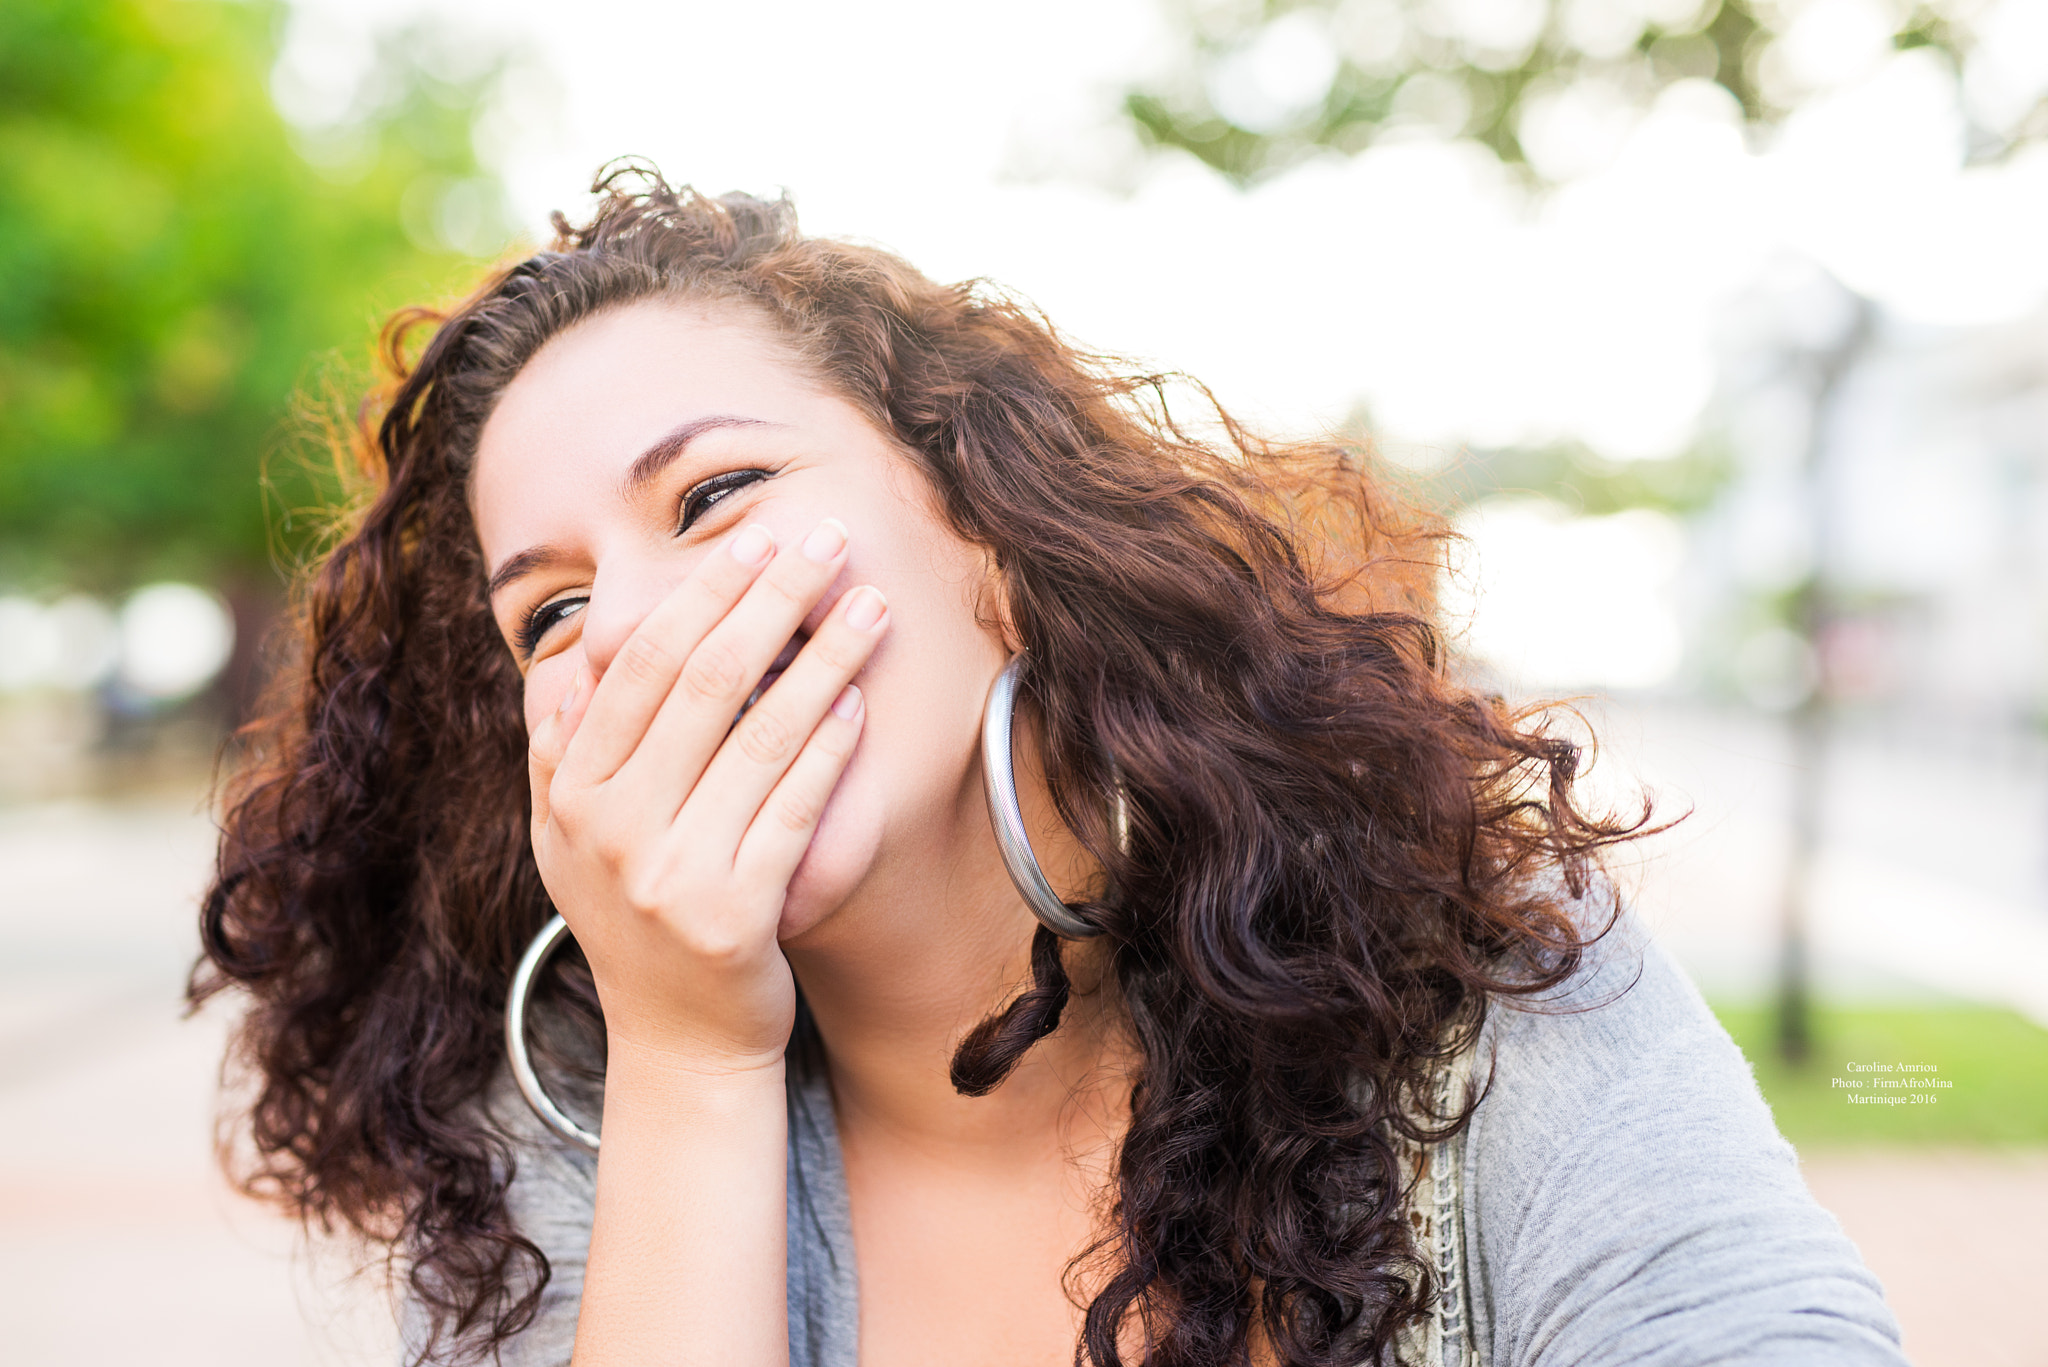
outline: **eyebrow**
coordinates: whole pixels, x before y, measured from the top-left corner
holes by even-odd
[[[709,431],[742,427],[780,427],[784,425],[762,419],[730,414],[713,414],[683,423],[646,449],[629,468],[622,483],[622,494],[629,498],[637,494],[683,453],[692,441]]]
[[[714,430],[745,427],[782,427],[786,425],[762,419],[732,414],[714,414],[688,421],[676,427],[641,453],[629,468],[622,482],[622,495],[630,500],[680,456],[697,437]],[[487,585],[487,599],[492,599],[509,584],[560,559],[562,554],[554,546],[540,545],[523,550],[511,556],[492,573]]]
[[[560,552],[552,546],[542,545],[523,550],[508,558],[491,576],[486,589],[487,600],[494,599],[503,588],[532,572],[550,565],[560,558]]]

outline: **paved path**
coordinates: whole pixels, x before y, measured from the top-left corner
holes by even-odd
[[[394,1361],[389,1313],[368,1283],[347,1283],[345,1258],[307,1259],[289,1226],[226,1193],[211,1160],[213,1096],[226,1022],[178,1020],[179,985],[195,949],[192,908],[211,853],[211,828],[193,803],[0,809],[0,1297],[12,1367],[126,1364],[289,1367]],[[2039,927],[2033,899],[2044,868],[2040,766],[1991,756],[1970,773],[1865,749],[1846,768],[1848,826],[1832,852],[1833,926],[1824,942],[1831,982],[1860,991],[1972,990],[1996,997],[2017,980],[2006,971]],[[1959,1154],[1808,1156],[1808,1179],[1886,1283],[1920,1367],[2048,1367],[2048,1331],[2034,1318],[2048,1268],[2048,1157]],[[1695,975],[1717,991],[1756,986],[1769,962],[1782,771],[1773,768],[1770,730],[1690,717],[1626,714],[1608,719],[1615,742],[1606,774],[1638,773],[1697,802],[1699,816],[1680,837],[1667,838],[1638,869],[1646,914]],[[1887,795],[1907,789],[1927,798],[1896,818],[1954,827],[1909,843],[1888,832]],[[1965,953],[1945,966],[1922,954],[1930,916]],[[1929,862],[1927,851],[1947,849],[1968,863],[1961,872]],[[1859,904],[1885,909],[1859,924]]]
[[[1903,999],[1940,995],[2002,1004],[2048,1024],[2048,744],[2016,733],[1940,733],[1849,722],[1840,727],[1825,768],[1825,838],[1810,887],[1814,960],[1823,991],[1837,998]],[[1761,997],[1771,981],[1784,891],[1792,772],[1783,724],[1768,718],[1696,707],[1590,707],[1603,744],[1588,780],[1613,807],[1632,809],[1646,787],[1658,800],[1660,815],[1691,814],[1671,832],[1623,849],[1617,863],[1647,921],[1711,997]]]
[[[212,1159],[215,1086],[227,1036],[222,1014],[180,1021],[182,978],[196,951],[193,909],[212,851],[212,827],[191,805],[69,806],[0,810],[0,1280],[11,1367],[184,1367],[327,1367],[396,1361],[389,1318],[372,1294],[344,1293],[333,1257],[317,1264],[302,1253],[292,1226],[228,1192]]]
[[[2048,1367],[2048,1328],[2041,1302],[2048,1280],[2048,1152],[2002,1153],[1967,1150],[1948,1153],[1883,1153],[1808,1155],[1801,1164],[1812,1192],[1836,1215],[1882,1283],[1904,1330],[1907,1355],[1919,1367]]]

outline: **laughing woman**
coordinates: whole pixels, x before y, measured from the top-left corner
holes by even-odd
[[[1392,498],[1356,449],[1177,426],[1155,381],[1078,352],[1037,315],[980,285],[938,285],[881,250],[802,236],[787,203],[693,194],[639,171],[609,178],[597,214],[448,313],[402,317],[360,454],[370,493],[302,591],[297,655],[231,789],[194,997],[240,988],[255,1185],[312,1221],[350,1226],[392,1254],[409,1360],[522,1364],[1017,1365],[1903,1363],[1880,1287],[1806,1189],[1737,1049],[1615,896],[1599,854],[1643,828],[1581,807],[1570,746],[1453,680],[1430,620],[1436,529]]]

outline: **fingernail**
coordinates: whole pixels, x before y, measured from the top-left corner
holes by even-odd
[[[827,518],[809,534],[802,546],[803,556],[816,563],[827,563],[837,555],[847,542],[846,528],[835,518]]]
[[[558,714],[565,714],[576,701],[582,691],[583,675],[580,669],[572,679],[571,686],[565,693],[558,707]]]
[[[846,610],[845,619],[849,626],[861,630],[873,627],[882,617],[886,609],[886,600],[880,591],[872,586],[864,585],[854,590]]]
[[[834,714],[844,719],[852,719],[859,711],[861,704],[861,692],[855,685],[847,684],[830,708]]]
[[[730,552],[735,559],[748,566],[757,566],[765,562],[774,551],[774,538],[766,528],[759,524],[749,524],[736,535],[729,544]]]

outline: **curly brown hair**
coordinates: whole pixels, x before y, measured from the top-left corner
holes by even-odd
[[[530,850],[519,676],[490,616],[466,488],[480,428],[501,391],[544,343],[577,321],[640,299],[689,298],[752,310],[827,384],[909,451],[957,535],[991,552],[1033,666],[1026,683],[1053,800],[1119,894],[1075,907],[1106,928],[1107,979],[1138,1058],[1107,1221],[1088,1265],[1109,1270],[1088,1308],[1075,1360],[1119,1367],[1118,1329],[1137,1320],[1153,1367],[1247,1364],[1257,1342],[1284,1364],[1376,1362],[1434,1293],[1406,1220],[1395,1144],[1456,1134],[1474,1106],[1433,1111],[1426,1084],[1433,1064],[1474,1037],[1490,994],[1539,992],[1568,978],[1590,940],[1567,906],[1598,873],[1598,851],[1647,824],[1588,813],[1572,795],[1579,754],[1534,712],[1512,710],[1453,679],[1431,613],[1444,527],[1393,493],[1360,442],[1261,440],[1206,399],[1199,434],[1175,418],[1170,380],[1076,349],[1030,308],[981,282],[940,285],[878,248],[800,235],[790,203],[672,188],[646,168],[606,173],[594,219],[489,281],[454,311],[402,313],[384,333],[389,382],[366,402],[357,430],[368,495],[301,587],[293,657],[231,783],[191,1000],[238,987],[250,1003],[235,1048],[254,1085],[242,1182],[323,1228],[349,1227],[389,1248],[434,1327],[423,1356],[485,1354],[532,1319],[549,1268],[505,1213],[516,1148],[477,1105],[501,1065],[503,993],[521,949],[552,912]],[[961,1043],[952,1073],[960,1091],[986,1093],[1058,1022],[1069,989],[1060,941],[1040,930],[1026,989]],[[551,990],[595,1020],[589,975],[567,955]],[[1112,771],[1131,800],[1127,848],[1106,827]]]

